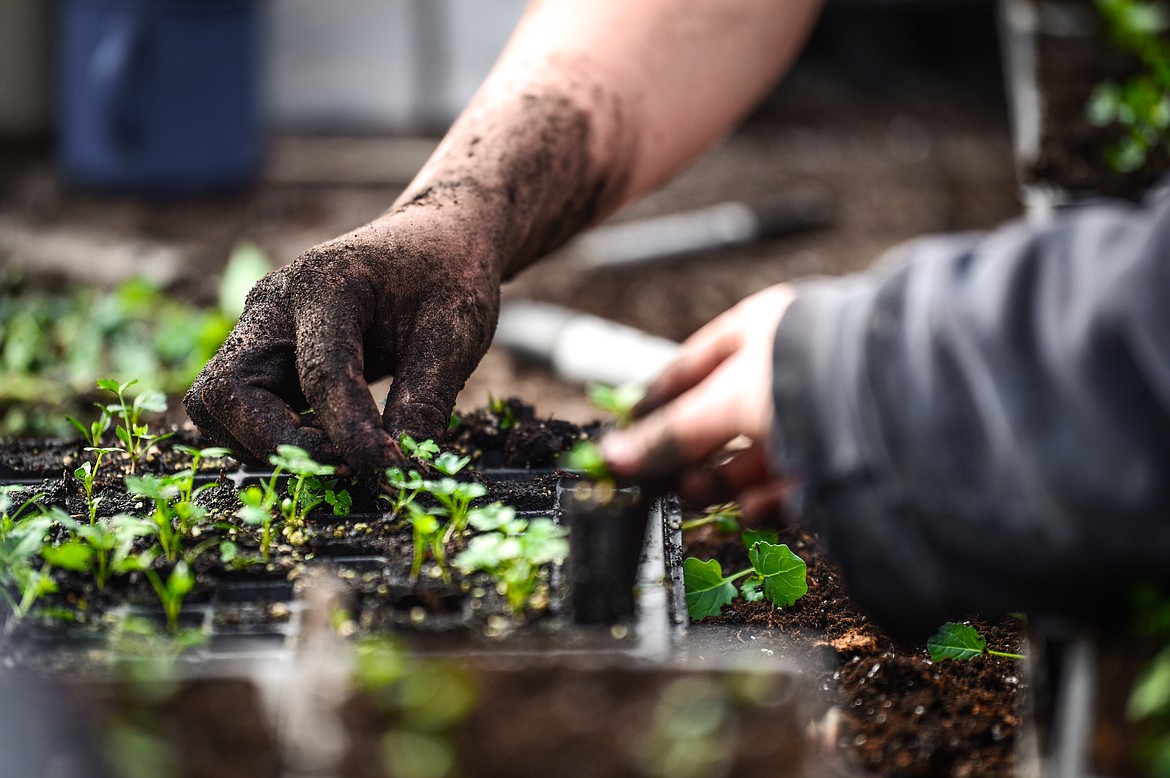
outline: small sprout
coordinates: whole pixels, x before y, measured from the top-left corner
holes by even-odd
[[[495,398],[490,392],[488,398],[488,411],[497,418],[497,425],[500,431],[507,431],[516,426],[516,420],[512,406],[507,400]]]
[[[419,461],[424,462],[429,462],[438,454],[440,450],[438,446],[434,441],[429,439],[419,442],[409,435],[403,435],[400,441],[401,447],[406,454]]]
[[[433,509],[425,509],[412,502],[407,505],[408,513],[407,519],[411,525],[413,538],[413,557],[410,577],[417,580],[420,574],[422,562],[429,551],[439,569],[444,580],[449,582],[450,576],[446,563],[446,556],[443,538],[443,526]]]
[[[473,537],[465,550],[457,555],[454,562],[465,574],[477,571],[485,572],[493,578],[504,595],[514,615],[522,615],[544,586],[540,574],[543,565],[563,561],[568,553],[567,531],[551,519],[542,517],[529,520],[516,517],[513,508],[498,503],[473,511],[469,520],[472,526],[482,533]]]
[[[739,521],[744,513],[737,503],[731,502],[709,507],[706,511],[705,515],[699,518],[683,522],[680,529],[684,532],[708,525],[714,525],[721,533],[728,534],[740,531]],[[745,543],[749,545],[745,536]],[[773,544],[778,541],[772,540]]]
[[[972,625],[947,622],[928,640],[927,647],[932,660],[937,662],[946,659],[965,661],[984,654],[1011,659],[1024,659],[1023,655],[992,650],[986,648],[986,640]]]
[[[166,396],[159,392],[150,391],[141,393],[129,401],[125,394],[128,389],[137,383],[137,378],[123,384],[112,378],[104,378],[97,381],[98,389],[113,393],[119,402],[103,406],[103,412],[112,417],[120,417],[121,423],[114,428],[115,434],[129,458],[132,473],[151,445],[172,436],[170,433],[163,435],[152,434],[142,419],[145,412],[163,413],[167,410]]]
[[[382,495],[381,498],[393,503],[392,511],[397,515],[401,516],[410,503],[414,501],[425,486],[425,482],[417,471],[412,470],[405,474],[401,468],[387,468],[386,478],[389,485],[398,492],[395,496]]]
[[[247,524],[261,527],[260,552],[263,560],[266,564],[269,560],[273,534],[272,529],[273,513],[276,503],[276,495],[274,491],[260,486],[252,485],[241,491],[239,495],[241,506],[237,513],[238,517]]]
[[[645,395],[645,387],[640,384],[628,383],[616,387],[600,384],[593,384],[586,389],[590,403],[595,407],[613,415],[619,428],[629,427],[633,422],[633,410]]]
[[[451,452],[444,452],[433,460],[432,466],[441,473],[448,476],[453,476],[464,469],[470,462],[470,457],[465,456],[461,457]]]
[[[684,585],[688,612],[692,620],[718,615],[724,606],[732,601],[737,593],[734,583],[741,578],[747,578],[739,590],[748,601],[756,601],[766,598],[781,608],[791,605],[807,592],[807,570],[805,562],[785,545],[775,543],[775,534],[762,531],[755,533],[745,533],[745,542],[748,546],[751,566],[730,576],[724,576],[720,563],[716,560],[705,561],[694,558],[684,559]]]
[[[183,602],[195,586],[195,577],[186,560],[178,560],[164,581],[159,573],[151,566],[144,567],[143,572],[150,582],[156,593],[165,613],[168,630],[172,635],[178,633],[178,624]]]
[[[286,526],[286,531],[294,531],[302,527],[308,514],[325,499],[319,489],[320,483],[317,479],[322,476],[332,475],[336,470],[335,466],[318,463],[303,449],[290,445],[279,445],[277,454],[270,456],[269,461],[275,468],[271,486],[274,490],[276,475],[284,471],[290,475],[288,487],[288,499],[280,501],[280,510]]]
[[[590,440],[581,440],[574,444],[572,448],[561,458],[560,466],[566,470],[581,473],[591,480],[598,481],[613,481],[612,475],[598,445]]]

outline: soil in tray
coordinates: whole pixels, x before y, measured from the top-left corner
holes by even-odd
[[[213,616],[204,623],[217,633],[285,632],[295,585],[313,566],[327,568],[340,584],[341,602],[359,626],[370,629],[479,630],[493,617],[508,613],[503,600],[483,573],[464,577],[452,569],[450,581],[435,575],[431,565],[424,565],[420,578],[409,575],[413,550],[410,526],[388,512],[391,506],[372,485],[338,481],[353,497],[352,513],[339,518],[324,504],[309,514],[302,531],[275,537],[268,562],[259,562],[258,528],[243,524],[237,515],[240,505],[236,477],[246,486],[269,478],[262,472],[241,471],[231,458],[203,463],[197,483],[208,486],[194,499],[206,512],[199,534],[184,540],[184,549],[203,548],[189,563],[197,578],[184,606],[210,606]],[[502,502],[524,515],[555,515],[558,473],[554,468],[556,456],[585,434],[577,425],[535,418],[530,408],[513,400],[464,416],[441,446],[471,456],[474,464],[457,478],[481,482],[488,492],[474,504]],[[115,576],[100,590],[89,576],[56,567],[51,573],[56,590],[42,601],[43,608],[70,613],[78,623],[28,620],[17,631],[42,633],[49,642],[56,633],[64,644],[80,633],[90,640],[104,616],[126,605],[158,610],[158,597],[150,581],[140,572]],[[86,514],[85,494],[72,471],[87,455],[75,441],[11,441],[0,449],[0,466],[7,481],[25,484],[16,501],[40,493],[41,503],[80,518]],[[97,478],[98,516],[105,519],[119,513],[150,516],[151,500],[127,493],[123,480],[125,462],[109,454]],[[173,446],[202,444],[195,436],[180,432],[160,446],[138,468],[139,473],[165,474],[189,467],[190,461]],[[239,549],[235,561],[224,558],[213,536],[231,541]],[[152,546],[155,540],[145,535],[134,542],[138,552]],[[546,606],[560,606],[563,595],[546,598]],[[164,581],[171,566],[154,564]],[[457,543],[448,543],[448,559],[459,549]],[[535,611],[527,615],[529,622],[541,615]],[[426,506],[429,495],[417,499]]]
[[[808,593],[787,609],[779,610],[766,601],[751,603],[737,597],[713,622],[768,627],[791,644],[792,656],[813,666],[822,718],[820,737],[845,769],[860,769],[882,775],[913,776],[1016,776],[1016,740],[1021,730],[1024,686],[1021,662],[983,655],[968,662],[932,662],[924,646],[898,646],[850,602],[837,567],[821,550],[817,537],[795,527],[782,531],[780,539],[808,563]],[[737,570],[748,566],[746,551],[738,538],[723,536],[709,526],[684,535],[685,555],[719,559],[724,569]],[[996,623],[973,620],[992,648],[1018,653],[1024,639],[1021,624],[1012,620]]]

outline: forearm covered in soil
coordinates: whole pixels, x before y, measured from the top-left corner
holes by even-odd
[[[544,0],[531,3],[503,55],[482,88],[392,210],[422,206],[442,208],[476,239],[496,274],[505,279],[563,243],[575,233],[664,182],[727,132],[763,95],[798,52],[821,0],[754,0],[731,3],[695,3],[682,0]]]
[[[806,283],[778,327],[774,350],[775,441],[777,466],[799,478],[804,514],[824,533],[859,602],[893,630],[913,635],[964,613],[1014,611],[1096,618],[1125,611],[1119,605],[1137,581],[1167,578],[1170,564],[1170,347],[1170,201],[1139,208],[1111,205],[1080,209],[1041,227],[1015,223],[989,234],[920,240],[868,276]]]

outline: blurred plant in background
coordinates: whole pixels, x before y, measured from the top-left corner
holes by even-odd
[[[151,391],[173,394],[184,392],[229,333],[242,310],[244,297],[258,278],[269,269],[269,263],[254,244],[242,244],[234,250],[220,282],[218,307],[201,307],[166,292],[142,280],[130,279],[111,291],[75,287],[59,293],[0,286],[0,436],[38,436],[71,434],[65,415],[87,418],[94,415],[94,382],[102,376],[137,377],[136,393]]]

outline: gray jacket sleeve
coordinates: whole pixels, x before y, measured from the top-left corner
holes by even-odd
[[[897,635],[918,636],[963,613],[1025,612],[1091,619],[1118,609],[1117,602],[1138,580],[1170,578],[1170,200],[1145,206],[1099,205],[1071,212],[1040,228],[1017,222],[991,233],[919,240],[867,275],[805,283],[777,330],[774,347],[775,465],[798,480],[802,512],[826,540],[857,602]]]

